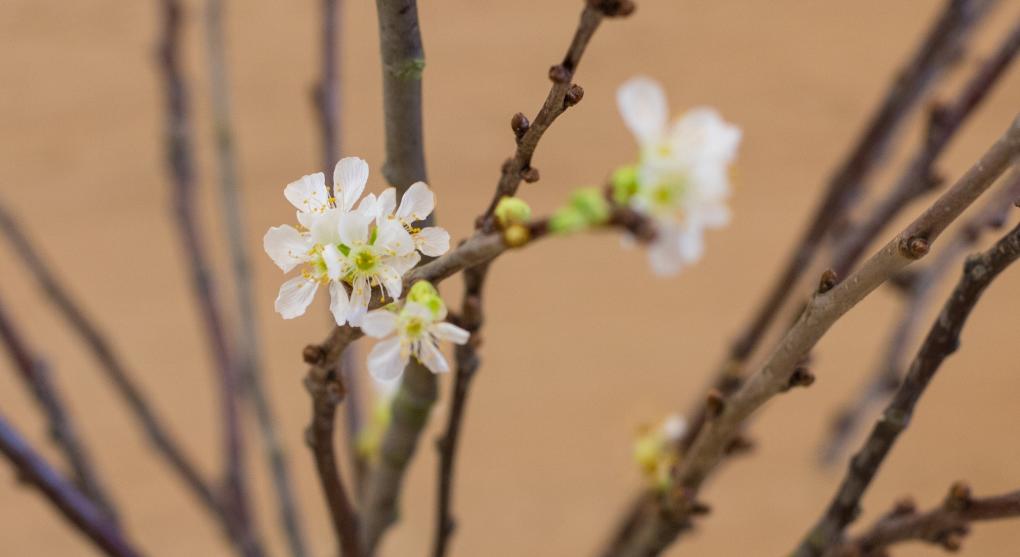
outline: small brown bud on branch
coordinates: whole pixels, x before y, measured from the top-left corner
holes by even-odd
[[[528,118],[523,113],[519,112],[514,114],[511,120],[511,128],[515,134],[516,138],[520,140],[528,130],[531,124]]]
[[[326,354],[322,347],[314,344],[309,344],[303,350],[302,355],[304,362],[310,365],[320,365],[325,359]]]
[[[813,384],[816,378],[811,371],[804,367],[797,367],[790,378],[787,386],[787,390],[796,387],[807,387]]]
[[[838,283],[838,277],[836,272],[832,269],[828,269],[823,272],[820,278],[817,293],[824,294],[833,288]]]
[[[636,4],[631,0],[588,0],[588,5],[599,11],[608,17],[625,17],[631,15],[636,9]]]
[[[919,259],[925,256],[928,252],[930,248],[930,244],[925,238],[919,237],[912,237],[907,239],[906,239],[900,247],[900,249],[903,255],[911,259]]]
[[[706,400],[706,412],[709,418],[715,418],[722,414],[725,408],[725,399],[723,394],[717,389],[713,389],[708,394]]]
[[[551,67],[549,71],[549,77],[552,82],[562,84],[567,83],[571,80],[572,72],[562,64],[558,64]]]
[[[565,95],[564,102],[566,107],[571,107],[579,103],[583,99],[584,93],[584,89],[580,86],[576,84],[572,84]]]
[[[521,178],[528,183],[533,183],[537,182],[540,178],[540,174],[537,168],[530,167],[521,171]]]
[[[969,505],[972,498],[970,486],[961,480],[952,485],[944,502],[944,506],[947,510],[958,511],[966,509]]]

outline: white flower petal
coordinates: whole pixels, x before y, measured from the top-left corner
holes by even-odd
[[[402,275],[395,269],[388,265],[384,265],[379,268],[378,277],[390,298],[395,300],[400,297],[402,290]]]
[[[344,273],[345,261],[342,255],[339,251],[336,246],[332,244],[328,244],[323,249],[322,256],[327,269],[327,275],[330,280],[335,281],[339,280]]]
[[[428,227],[422,229],[416,234],[413,237],[416,247],[422,254],[432,257],[437,257],[445,253],[449,250],[450,242],[450,235],[446,230],[440,227]]]
[[[387,265],[393,268],[402,276],[415,267],[421,259],[421,255],[416,251],[413,251],[405,255],[393,257],[387,259]]]
[[[385,190],[379,195],[376,207],[377,209],[377,218],[381,220],[392,216],[396,206],[396,189],[391,187]]]
[[[469,340],[470,336],[469,332],[455,325],[445,322],[435,324],[430,328],[430,332],[438,339],[443,340],[457,344],[463,345]]]
[[[367,210],[359,210],[347,212],[341,214],[338,220],[338,229],[340,242],[348,246],[353,246],[367,243],[370,235],[369,230],[370,224],[374,219],[372,214]]]
[[[315,214],[311,220],[311,225],[308,226],[314,243],[325,245],[341,243],[340,237],[338,229],[339,221],[342,214],[341,210],[334,208],[330,208],[321,213]]]
[[[728,164],[736,155],[741,138],[741,130],[735,126],[726,123],[714,109],[706,107],[698,107],[687,112],[675,123],[670,131],[670,141],[671,149],[678,158],[691,162],[709,162],[720,165]]]
[[[263,248],[277,266],[281,268],[284,272],[288,272],[301,263],[307,261],[309,257],[308,253],[312,246],[308,237],[304,236],[294,228],[288,225],[269,228],[263,239]]]
[[[627,126],[643,146],[653,144],[659,141],[665,133],[668,117],[668,105],[664,91],[659,83],[647,77],[639,76],[631,79],[624,83],[617,91],[617,103],[621,114]]]
[[[401,199],[400,206],[395,213],[397,217],[407,223],[411,223],[425,219],[433,212],[435,205],[434,195],[426,183],[419,181],[410,186],[404,193]]]
[[[348,321],[351,325],[360,327],[367,310],[371,297],[372,291],[371,286],[367,278],[363,277],[359,277],[354,282],[350,297],[350,307],[347,315]]]
[[[388,219],[378,223],[377,231],[377,238],[374,245],[390,254],[388,255],[405,255],[411,252],[415,249],[415,244],[413,239],[404,227],[396,220]]]
[[[319,172],[311,175],[305,175],[300,179],[289,184],[285,187],[284,194],[287,200],[301,212],[309,212],[321,210],[329,207],[328,194],[323,173]]]
[[[677,226],[660,226],[655,240],[648,249],[648,255],[650,264],[654,273],[661,276],[671,276],[677,274],[687,262],[679,246],[680,234]]]
[[[283,283],[275,302],[275,309],[285,319],[290,319],[303,315],[313,299],[318,287],[318,283],[303,277],[295,277]]]
[[[687,428],[686,420],[681,416],[677,414],[672,414],[663,423],[660,430],[664,438],[670,442],[675,442],[680,440],[686,432]]]
[[[371,375],[376,379],[384,382],[393,380],[400,376],[407,364],[408,360],[401,349],[401,344],[399,338],[394,338],[377,343],[370,352],[367,359],[367,367]]]
[[[416,302],[407,301],[404,306],[402,312],[405,317],[416,318],[426,323],[430,323],[435,319],[430,309],[423,305]]]
[[[350,304],[347,292],[344,284],[338,281],[332,281],[329,286],[329,290],[331,299],[330,306],[330,311],[337,325],[342,327],[347,321],[350,308]]]
[[[392,334],[397,327],[398,319],[396,314],[388,310],[382,309],[378,309],[367,313],[362,321],[361,330],[368,336],[376,338],[384,338]]]
[[[446,373],[450,371],[448,363],[438,348],[426,339],[419,343],[417,357],[422,364],[434,373]]]
[[[334,168],[334,193],[338,201],[338,205],[344,210],[350,210],[355,204],[365,188],[369,174],[369,166],[363,159],[356,157],[348,157],[340,160]]]

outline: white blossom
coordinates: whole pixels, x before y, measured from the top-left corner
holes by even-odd
[[[390,381],[400,376],[412,356],[434,373],[445,373],[450,371],[448,362],[438,348],[438,341],[448,341],[457,344],[465,344],[470,336],[467,331],[445,321],[446,309],[438,298],[434,298],[438,303],[426,304],[408,299],[400,308],[386,308],[369,312],[364,318],[361,326],[366,335],[382,340],[375,345],[368,356],[367,368],[378,381]]]
[[[650,78],[636,77],[623,84],[617,94],[618,106],[625,123],[635,136],[640,148],[640,159],[633,176],[636,187],[627,200],[632,208],[653,218],[658,226],[657,240],[648,251],[653,271],[664,275],[675,274],[686,264],[699,260],[703,250],[703,231],[707,228],[718,228],[728,224],[730,216],[726,201],[730,193],[728,167],[735,156],[742,135],[738,128],[725,122],[712,108],[695,108],[670,125],[668,118],[668,104],[662,87]]]
[[[416,248],[424,255],[436,258],[448,251],[450,243],[450,235],[444,228],[434,226],[421,228],[413,226],[418,222],[423,221],[431,215],[435,207],[435,199],[433,193],[426,183],[419,181],[410,186],[403,194],[398,208],[396,204],[396,190],[390,187],[382,193],[374,203],[374,209],[379,220],[394,220],[402,225],[411,235]]]

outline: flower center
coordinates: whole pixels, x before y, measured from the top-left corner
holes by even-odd
[[[425,323],[419,318],[413,317],[408,320],[405,326],[405,331],[408,337],[412,339],[419,337],[425,329]]]
[[[378,256],[369,250],[359,250],[354,256],[353,261],[356,268],[360,271],[366,272],[374,269],[378,262]]]

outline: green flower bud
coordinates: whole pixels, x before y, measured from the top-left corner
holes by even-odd
[[[521,199],[515,197],[503,196],[497,204],[495,211],[495,216],[501,227],[506,227],[512,224],[523,224],[528,222],[531,217],[531,209],[529,205]]]
[[[549,224],[549,228],[551,232],[564,235],[574,233],[583,230],[588,227],[588,220],[579,210],[572,206],[568,206],[560,209],[555,212],[550,219]]]
[[[638,175],[636,166],[625,166],[617,169],[613,174],[611,181],[612,181],[614,201],[621,205],[626,205],[637,192],[638,188]]]
[[[415,283],[409,291],[407,300],[425,306],[437,317],[441,315],[445,309],[445,305],[434,286],[428,281],[422,280]]]
[[[596,188],[583,188],[575,192],[571,199],[571,206],[581,214],[589,225],[600,225],[605,223],[609,219],[610,213],[610,208],[608,203],[600,191]]]

